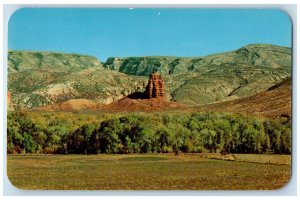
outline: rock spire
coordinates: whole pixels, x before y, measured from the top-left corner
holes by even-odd
[[[157,73],[152,73],[149,77],[148,83],[146,87],[145,94],[146,98],[150,99],[153,98],[165,98],[164,82],[161,75],[160,74],[156,72]]]

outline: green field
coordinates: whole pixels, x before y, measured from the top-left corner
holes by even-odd
[[[13,185],[20,189],[59,190],[268,190],[277,189],[285,185],[289,180],[291,172],[290,155],[245,155],[245,160],[242,155],[235,155],[238,161],[229,161],[215,158],[211,159],[205,154],[181,154],[178,156],[171,154],[154,154],[140,155],[136,154],[126,155],[110,155],[102,154],[100,155],[8,155],[7,164],[7,174]]]

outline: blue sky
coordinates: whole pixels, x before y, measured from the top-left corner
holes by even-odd
[[[291,23],[287,14],[280,10],[274,9],[166,9],[162,8],[108,9],[102,9],[32,8],[25,8],[17,11],[10,17],[8,32],[8,49],[14,50],[50,51],[85,54],[97,57],[103,62],[109,57],[148,56],[201,56],[233,50],[249,44],[264,43],[291,47]]]

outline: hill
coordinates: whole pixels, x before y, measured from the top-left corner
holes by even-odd
[[[95,101],[102,104],[108,104],[144,87],[146,81],[146,77],[140,77],[130,76],[116,71],[106,70],[98,60],[94,57],[75,54],[70,54],[43,52],[10,51],[8,58],[8,89],[11,95],[11,103],[13,108],[31,108],[60,103],[73,99],[86,99]]]
[[[291,118],[291,76],[280,83],[273,86],[266,91],[259,93],[255,95],[234,100],[203,105],[201,106],[190,106],[180,103],[166,100],[162,98],[157,98],[149,99],[139,98],[139,95],[130,95],[124,98],[115,101],[107,105],[97,103],[93,101],[85,99],[76,99],[70,100],[57,104],[49,105],[35,108],[34,110],[45,111],[80,112],[114,113],[131,112],[141,112],[172,111],[178,111],[188,113],[196,111],[207,111],[226,112],[247,114],[253,116],[253,115],[262,117],[273,118],[281,116]]]
[[[103,112],[146,112],[159,111],[176,110],[180,109],[184,110],[187,106],[183,104],[178,103],[171,101],[167,101],[162,98],[142,99],[133,99],[126,97],[126,98],[116,101],[112,103],[101,108],[99,109]]]
[[[280,83],[270,88],[266,91],[262,92],[252,96],[230,101],[211,104],[199,107],[199,110],[204,111],[225,111],[237,113],[245,113],[251,115],[256,115],[264,117],[271,117],[271,118],[275,117],[282,116],[290,118],[291,116],[291,78],[287,78],[287,79]]]
[[[163,57],[159,56],[145,57],[111,58],[102,64],[94,57],[75,54],[71,54],[44,52],[10,51],[8,58],[8,89],[11,94],[11,107],[18,108],[30,108],[62,103],[71,99],[86,99],[101,104],[108,104],[121,99],[134,92],[143,92],[148,79],[148,75],[154,71],[160,71],[164,80],[167,99],[192,106],[196,106],[235,99],[254,95],[275,85],[291,75],[291,48],[262,44],[244,46],[234,51],[201,57],[188,58],[178,57]]]
[[[61,103],[53,104],[50,105],[33,108],[33,110],[46,111],[50,112],[54,111],[69,112],[74,112],[79,111],[77,112],[87,111],[91,111],[98,110],[102,105],[94,102],[90,100],[84,99],[72,99]]]
[[[101,67],[102,65],[98,59],[94,57],[86,55],[51,52],[17,51],[8,51],[8,73],[18,72],[22,72],[28,70],[39,70],[37,69],[47,70],[51,72],[68,71],[68,72],[86,68],[91,67]]]

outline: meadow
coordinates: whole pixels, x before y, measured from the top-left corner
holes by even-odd
[[[182,153],[178,155],[172,154],[123,154],[75,155],[39,155],[33,154],[19,155],[8,155],[7,164],[7,174],[12,184],[19,189],[56,190],[271,190],[283,187],[289,180],[291,173],[290,155],[285,155],[235,154],[236,161],[229,161],[216,156],[217,154],[202,153],[186,154]]]

